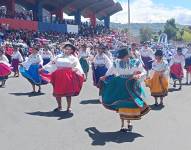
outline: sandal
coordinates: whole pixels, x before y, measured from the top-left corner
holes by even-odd
[[[61,110],[61,108],[56,108],[52,111],[55,112],[60,112]]]
[[[133,129],[133,126],[132,125],[128,125],[128,130],[130,133]]]
[[[67,111],[68,113],[72,113],[72,108],[68,108]]]

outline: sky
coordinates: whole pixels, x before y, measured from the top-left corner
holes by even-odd
[[[191,0],[130,0],[131,10],[131,22],[134,23],[162,23],[166,22],[166,20],[171,18],[175,18],[177,23],[185,25],[191,25]],[[122,23],[127,23],[128,21],[128,9],[127,0],[115,0],[116,2],[120,2],[123,8],[123,11],[119,12],[111,17],[111,21],[113,22]]]

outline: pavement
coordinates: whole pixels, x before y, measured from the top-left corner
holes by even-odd
[[[0,150],[103,150],[142,150],[140,149],[149,150],[178,150],[182,149],[187,150],[191,149],[190,135],[191,131],[191,121],[190,117],[191,111],[191,86],[183,86],[182,91],[171,91],[164,101],[165,107],[163,108],[158,108],[154,107],[154,101],[147,89],[147,95],[146,102],[152,107],[152,111],[139,121],[133,121],[133,132],[125,133],[119,132],[120,126],[120,120],[117,113],[107,110],[99,103],[98,90],[93,86],[90,72],[88,81],[84,85],[82,90],[79,96],[73,98],[72,102],[73,114],[69,114],[64,111],[60,112],[51,112],[56,106],[56,102],[52,94],[52,85],[47,85],[42,87],[42,94],[38,95],[33,95],[29,94],[32,89],[27,80],[21,77],[17,78],[10,77],[7,81],[5,88],[0,88]],[[63,97],[63,108],[66,108],[66,102]]]

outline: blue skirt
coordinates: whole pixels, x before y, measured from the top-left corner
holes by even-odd
[[[47,64],[51,61],[50,58],[44,58],[43,61],[43,66]]]
[[[108,69],[107,70],[106,66],[98,66],[96,67],[93,65],[92,64],[93,76],[94,85],[98,87],[98,85],[100,78],[101,77],[105,75]]]
[[[185,60],[185,69],[188,69],[191,65],[191,57],[187,58]]]
[[[43,85],[48,83],[47,81],[43,80],[39,73],[39,69],[41,68],[41,65],[31,65],[29,69],[30,70],[26,70],[24,67],[20,67],[19,70],[23,77],[29,80],[29,82],[33,84],[34,85]]]

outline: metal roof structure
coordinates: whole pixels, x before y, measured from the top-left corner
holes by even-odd
[[[69,15],[73,15],[76,11],[80,11],[82,16],[87,17],[88,17],[93,14],[95,14],[97,18],[101,20],[105,18],[104,17],[110,16],[122,10],[122,7],[120,3],[117,3],[112,0],[15,0],[16,3],[26,8],[26,9],[30,9],[34,8],[35,5],[40,4],[41,4],[42,7],[51,12],[54,12],[59,9],[62,9],[64,12],[65,13]],[[5,5],[5,3],[9,3],[12,1],[10,0],[0,0],[0,5]]]

